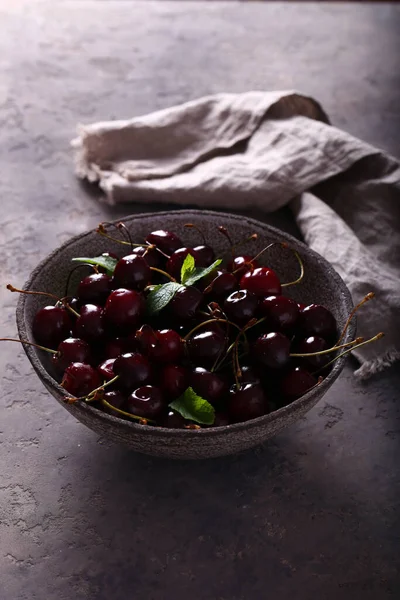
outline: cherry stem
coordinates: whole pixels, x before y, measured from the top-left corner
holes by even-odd
[[[116,225],[112,224],[104,223],[100,223],[95,232],[110,240],[123,245],[128,245],[132,248],[135,247],[139,247],[146,246],[146,244],[133,244],[129,241],[122,240],[113,237],[108,234],[104,226],[105,225],[112,225],[117,228],[119,229]]]
[[[91,265],[88,263],[84,263],[86,264],[80,264],[71,269],[68,276],[65,289],[65,297],[68,297],[68,291],[72,274],[78,269],[83,267],[88,268],[86,267],[90,267],[96,272],[94,273],[98,273],[98,269],[95,265]]]
[[[131,246],[132,251],[134,247],[134,246],[132,238],[130,233],[128,229],[124,223],[123,222],[119,222],[116,226],[117,229],[126,233],[128,239]]]
[[[354,340],[344,344],[340,345],[336,345],[330,348],[318,352],[301,354],[295,353],[289,355],[292,357],[304,357],[324,355],[338,350],[344,348],[358,344],[360,344],[364,342],[364,338],[363,337],[359,337]]]
[[[79,397],[67,397],[66,399],[68,403],[72,403],[79,400],[83,400],[87,402],[93,401],[99,398],[95,397],[106,388],[115,382],[119,379],[119,375],[118,375],[106,382],[105,382],[100,386],[91,391],[90,393],[85,396]],[[63,387],[64,378],[60,384]]]
[[[381,332],[371,338],[364,341],[348,349],[337,356],[315,372],[314,374],[318,373],[319,372],[335,362],[336,360],[365,345],[378,340],[384,337],[385,333]]]
[[[51,298],[56,300],[57,303],[61,303],[64,307],[76,316],[79,317],[79,313],[74,310],[66,301],[65,298],[60,299],[53,294],[45,292],[31,291],[27,290],[23,290],[16,288],[10,284],[7,284],[7,289],[12,292],[15,292],[23,294],[32,295],[37,295]]]
[[[115,407],[108,402],[103,398],[102,397],[101,402],[101,403],[109,409],[118,413],[124,416],[140,422],[144,424],[148,422],[156,423],[152,420],[147,418],[140,417],[136,415],[126,412],[120,409]]]
[[[154,267],[150,267],[150,270],[153,271],[157,272],[163,275],[168,278],[173,282],[177,283],[177,280],[168,273],[158,268]]]
[[[38,349],[48,352],[48,353],[57,354],[58,352],[57,350],[53,350],[40,345],[35,343],[24,340],[13,338],[0,338],[0,341],[7,341],[16,342],[32,346]]]
[[[58,302],[61,300],[58,297],[53,294],[45,292],[23,290],[16,288],[10,284],[6,284],[8,285],[6,286],[9,291],[14,292],[30,295],[38,295],[48,297],[54,299]]]
[[[271,243],[263,249],[255,256],[251,259],[251,262],[258,260],[262,254],[268,250],[272,247],[279,245],[284,248],[287,248],[288,246],[286,242],[274,242],[272,243]]]
[[[301,282],[304,276],[304,265],[302,260],[299,254],[295,249],[291,248],[289,249],[293,252],[297,259],[300,266],[300,273],[299,277],[295,280],[291,282],[281,284],[281,287],[286,287],[297,284]]]
[[[209,324],[217,322],[222,323],[226,323],[235,327],[240,330],[240,328],[234,323],[226,319],[222,319],[218,318],[214,317],[216,318],[209,319],[203,322],[196,325],[183,339],[185,342],[189,339],[192,334],[202,327]]]
[[[193,224],[194,223],[188,223],[184,225],[184,227],[189,228],[194,228],[200,235],[202,239],[204,245],[207,245],[207,242],[205,236],[203,232],[198,226]]]
[[[344,327],[340,336],[337,343],[340,344],[349,326],[352,319],[357,311],[367,302],[375,297],[375,294],[372,292],[370,292],[355,306],[348,317]]]

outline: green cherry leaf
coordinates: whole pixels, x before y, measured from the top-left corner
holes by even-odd
[[[150,315],[157,313],[167,306],[174,296],[177,291],[182,288],[182,285],[175,282],[168,282],[168,283],[155,286],[149,294],[146,299],[146,305],[147,313]]]
[[[170,407],[177,412],[184,418],[200,424],[211,425],[215,422],[215,411],[212,405],[206,400],[196,394],[192,387],[188,387],[184,393],[180,397],[169,404]]]
[[[217,259],[213,264],[208,267],[204,268],[196,268],[190,273],[185,277],[185,281],[181,281],[187,286],[191,286],[204,277],[208,275],[213,271],[222,263],[222,259]]]
[[[83,257],[73,258],[71,262],[75,262],[92,265],[105,269],[107,275],[112,276],[114,272],[116,265],[118,261],[117,259],[110,256],[100,256],[91,258]]]
[[[192,275],[195,270],[195,261],[194,257],[190,254],[188,254],[185,258],[181,268],[181,281],[183,285],[187,285],[187,279]]]

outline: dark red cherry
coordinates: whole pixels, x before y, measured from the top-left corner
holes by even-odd
[[[197,266],[198,258],[196,253],[193,248],[188,248],[184,247],[179,249],[172,254],[168,260],[166,264],[166,271],[173,277],[179,281],[181,281],[181,268],[186,257],[190,254],[194,259]]]
[[[116,358],[111,358],[113,359],[107,359],[101,363],[97,366],[97,370],[102,381],[109,381],[115,377],[115,374],[113,368]]]
[[[141,291],[149,284],[151,277],[151,271],[146,259],[136,254],[131,254],[120,259],[115,268],[113,276],[113,288],[123,288]]]
[[[145,302],[143,296],[139,293],[133,290],[119,288],[110,294],[106,302],[104,311],[106,323],[111,330],[117,330],[126,333],[139,325],[145,313]]]
[[[303,367],[295,367],[288,372],[281,381],[281,393],[287,401],[295,400],[303,395],[317,384],[317,379],[312,375]]]
[[[105,336],[104,312],[101,306],[90,304],[82,305],[79,316],[75,324],[75,332],[78,337],[90,343],[102,341]]]
[[[272,369],[277,369],[285,367],[290,362],[290,340],[284,334],[277,332],[270,333],[261,335],[255,342],[253,348],[253,355],[256,360],[263,365]]]
[[[101,380],[96,370],[91,366],[84,363],[76,362],[69,365],[66,369],[61,384],[64,388],[67,391],[74,396],[78,397],[85,396],[101,385]]]
[[[295,352],[299,354],[305,354],[319,352],[326,350],[329,347],[327,343],[322,337],[315,336],[311,336],[298,342],[295,347]],[[304,356],[301,360],[305,367],[311,368],[311,370],[322,368],[331,358],[327,353],[322,355],[310,356]]]
[[[214,251],[210,246],[204,245],[200,245],[193,248],[196,257],[196,266],[204,268],[210,266],[215,260],[215,255]]]
[[[330,338],[336,334],[336,322],[331,312],[323,306],[316,304],[311,304],[300,310],[298,324],[298,328],[304,336],[317,336],[325,338]]]
[[[159,378],[160,385],[169,401],[181,396],[187,388],[189,384],[189,372],[185,367],[178,365],[167,365],[162,370],[160,374],[160,380]]]
[[[163,230],[158,230],[149,234],[146,239],[147,243],[154,245],[160,249],[164,254],[170,255],[177,250],[183,246],[183,244],[177,235],[172,232],[167,231]]]
[[[303,303],[299,302],[297,303],[299,310],[300,310],[304,309],[307,305]]]
[[[103,273],[93,273],[82,279],[78,287],[78,296],[80,304],[88,304],[103,305],[111,291],[111,284],[110,277]]]
[[[58,344],[64,339],[69,337],[72,324],[69,316],[65,308],[54,306],[45,306],[36,313],[32,325],[32,330],[35,340],[38,344],[52,348],[57,348]]]
[[[228,426],[231,422],[231,421],[228,414],[217,412],[215,413],[215,418],[214,422],[212,426],[215,427]]]
[[[207,400],[212,404],[213,404],[220,400],[228,392],[228,387],[225,379],[218,375],[201,367],[197,367],[191,374],[190,379],[190,384],[193,389],[198,395]]]
[[[227,297],[224,302],[224,309],[229,319],[239,324],[244,324],[254,317],[258,304],[258,299],[252,292],[243,289],[234,292]]]
[[[104,355],[106,359],[116,358],[122,354],[127,352],[134,351],[134,348],[130,347],[133,344],[129,344],[127,338],[118,338],[118,337],[108,341],[105,346]]]
[[[162,255],[154,248],[149,248],[145,246],[139,246],[132,249],[132,254],[145,258],[146,261],[150,267],[160,268],[163,264]]]
[[[220,327],[212,329],[214,330],[204,328],[197,331],[187,340],[186,347],[189,358],[194,364],[201,366],[213,365],[217,358],[221,356],[226,347],[226,336]]]
[[[166,404],[163,397],[162,391],[157,387],[149,385],[140,387],[130,394],[124,406],[125,410],[137,416],[145,418],[154,419],[160,416],[165,410]]]
[[[166,416],[161,423],[162,427],[178,429],[182,429],[191,422],[185,419],[178,413],[174,411],[170,410]]]
[[[291,331],[296,324],[299,314],[299,309],[297,303],[293,300],[287,297],[280,295],[279,296],[273,295],[263,299],[260,305],[260,314],[266,318],[266,326],[273,331]]]
[[[229,295],[238,288],[238,283],[235,276],[232,273],[220,270],[212,272],[207,279],[206,284],[207,293],[210,293],[218,298],[225,297]]]
[[[228,263],[227,267],[228,271],[233,272],[238,281],[242,278],[245,273],[258,267],[259,263],[250,256],[246,255],[236,257]]]
[[[259,384],[261,383],[261,379],[259,375],[254,368],[254,367],[247,365],[243,365],[245,366],[241,366],[241,374],[240,379],[241,383],[252,383]]]
[[[136,331],[134,335],[135,341],[137,345],[138,351],[139,351],[148,356],[149,356],[152,350],[156,346],[157,342],[156,333],[154,329],[148,324],[143,324],[141,328]]]
[[[233,422],[241,422],[260,417],[269,412],[268,401],[264,391],[260,385],[251,383],[246,383],[237,388],[235,384],[229,392],[228,407],[228,412],[229,416]]]
[[[91,351],[89,345],[84,340],[77,338],[67,338],[60,343],[57,349],[57,353],[52,358],[52,362],[59,372],[63,372],[72,363],[76,362],[89,364],[91,361]]]
[[[278,276],[272,269],[265,267],[259,267],[244,274],[240,281],[240,288],[249,290],[258,297],[262,297],[281,294],[281,285]]]
[[[127,353],[116,358],[113,368],[115,375],[119,375],[119,385],[123,389],[130,391],[139,386],[148,384],[151,380],[152,372],[151,366],[149,360],[141,354],[137,353]]]
[[[117,390],[107,391],[104,395],[104,400],[106,401],[111,405],[118,409],[122,409],[123,406],[126,401],[126,397],[121,391]],[[102,410],[107,413],[121,418],[121,414],[104,405],[101,405]]]
[[[182,289],[177,292],[169,305],[170,311],[174,317],[184,320],[192,319],[195,315],[203,299],[203,295],[201,291],[194,287],[190,286]]]
[[[184,350],[182,338],[177,332],[171,329],[163,329],[163,330],[155,332],[156,338],[156,344],[150,353],[150,357],[157,362],[166,363],[176,363],[181,359]]]

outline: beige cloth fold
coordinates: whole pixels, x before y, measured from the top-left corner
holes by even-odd
[[[359,314],[359,331],[366,337],[384,330],[386,338],[353,352],[361,364],[356,374],[363,378],[380,371],[400,358],[400,343],[398,337],[400,322],[400,166],[394,159],[375,148],[330,125],[327,117],[316,101],[293,92],[250,92],[242,94],[218,94],[130,120],[103,122],[79,127],[78,138],[72,142],[76,152],[76,174],[98,184],[105,192],[104,200],[111,204],[123,202],[172,202],[210,208],[255,208],[271,212],[289,203],[305,241],[314,249],[330,261],[349,286],[356,304],[368,291],[374,291],[378,299],[367,304]]]

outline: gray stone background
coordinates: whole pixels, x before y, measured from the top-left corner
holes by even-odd
[[[99,438],[74,420],[44,390],[17,344],[0,345],[0,600],[182,600],[345,599],[387,600],[399,591],[399,378],[394,369],[363,386],[354,380],[350,363],[335,386],[306,418],[259,449],[239,456],[199,463],[167,462],[132,454]],[[97,195],[74,179],[69,143],[79,122],[128,117],[215,92],[294,88],[318,98],[335,124],[399,157],[400,147],[399,6],[387,4],[224,2],[89,0],[0,0],[0,249],[1,255],[0,336],[15,335],[15,296],[5,291],[4,283],[22,284],[38,261],[61,242],[103,220],[144,209],[138,205],[112,210],[98,203]],[[265,219],[291,229],[285,211]]]

